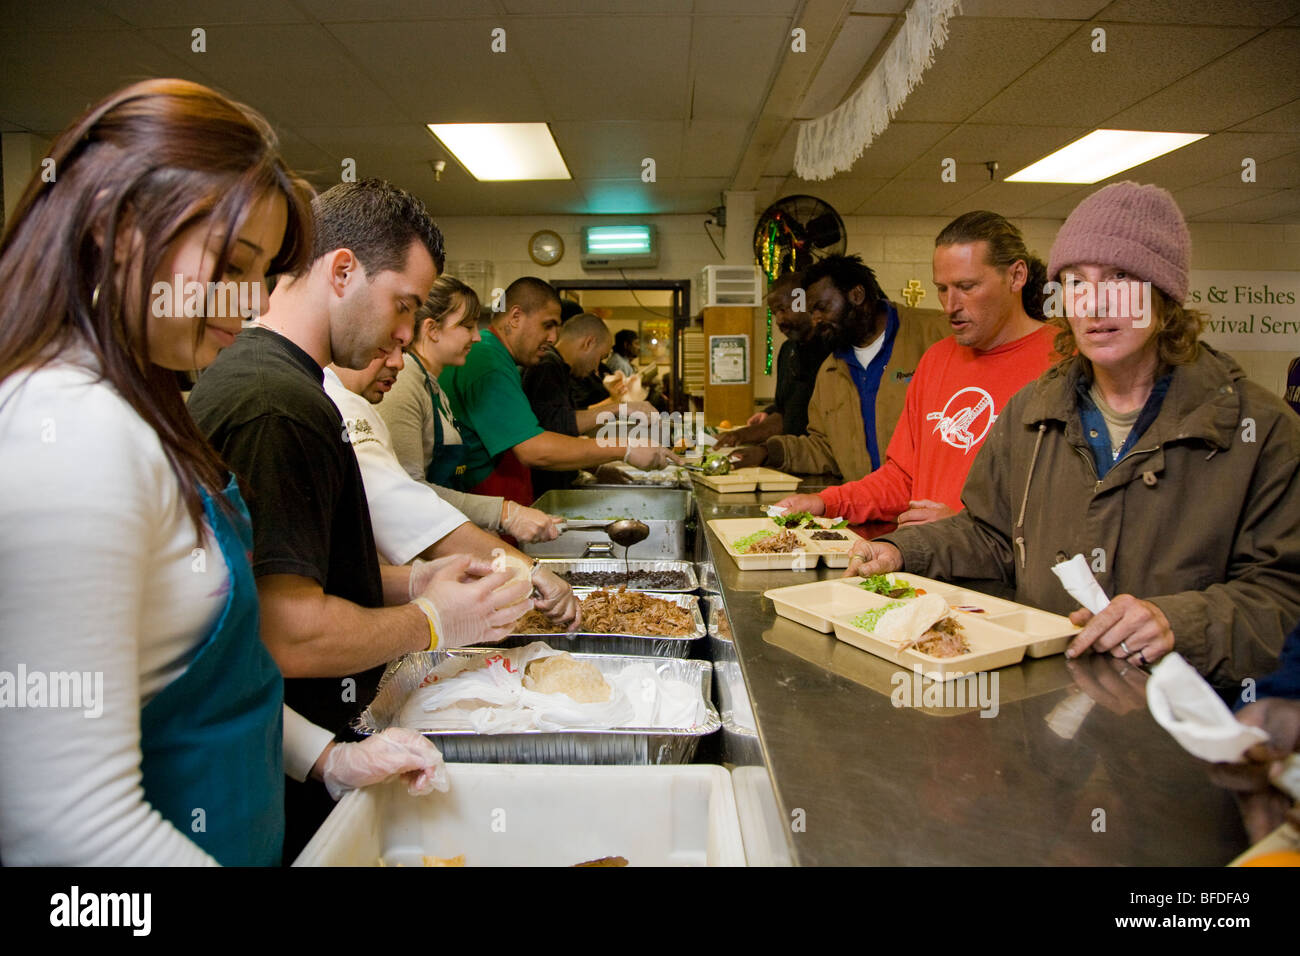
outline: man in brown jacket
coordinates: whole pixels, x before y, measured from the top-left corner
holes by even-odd
[[[736,453],[738,466],[764,465],[801,474],[833,473],[852,481],[879,467],[903,409],[908,382],[925,350],[950,332],[942,313],[895,307],[883,293],[871,269],[856,256],[830,256],[813,265],[803,277],[814,335],[833,350],[820,367],[808,411],[807,435],[776,435],[762,445],[743,448]]]

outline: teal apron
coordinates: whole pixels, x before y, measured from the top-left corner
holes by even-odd
[[[412,352],[407,352],[408,356],[413,359],[423,374],[425,388],[433,405],[434,429],[434,450],[425,472],[426,481],[432,484],[462,490],[463,478],[466,468],[464,461],[466,454],[465,443],[445,444],[440,402],[432,387],[431,377],[418,357]]]
[[[214,629],[187,668],[144,707],[141,718],[142,771],[145,797],[160,814],[224,866],[280,865],[284,832],[283,717],[283,679],[260,637],[258,596],[250,562],[252,542],[248,512],[233,478],[223,494],[243,519],[238,525],[204,492],[204,509],[230,573],[230,590]]]

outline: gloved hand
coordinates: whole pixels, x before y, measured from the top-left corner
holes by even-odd
[[[502,530],[520,542],[544,542],[553,540],[559,535],[558,524],[562,519],[549,515],[542,511],[507,500],[503,506]]]
[[[627,449],[624,460],[636,468],[649,471],[663,468],[670,464],[680,464],[682,459],[664,446],[634,446]]]
[[[539,566],[533,571],[532,582],[539,596],[534,605],[550,620],[558,625],[565,627],[568,632],[575,632],[580,625],[581,619],[580,603],[569,584],[553,572]]]
[[[429,604],[421,604],[421,608],[431,619],[439,639],[439,650],[476,644],[499,642],[512,633],[513,625],[535,605],[530,598],[532,583],[525,579],[514,579],[510,571],[492,571],[490,562],[464,555],[458,555],[429,562],[415,561],[411,576],[412,587],[419,581],[424,587],[413,597],[427,599]],[[432,571],[427,571],[427,565],[439,565]]]
[[[401,727],[391,727],[378,734],[358,743],[334,743],[326,755],[322,771],[322,779],[331,797],[337,801],[348,791],[383,782],[400,773],[406,782],[408,792],[413,795],[427,795],[435,790],[446,792],[449,788],[448,776],[442,755],[431,742],[415,730]]]

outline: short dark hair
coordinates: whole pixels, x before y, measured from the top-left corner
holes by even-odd
[[[560,338],[571,339],[584,337],[589,335],[595,337],[597,341],[609,341],[610,333],[607,325],[600,317],[590,313],[580,313],[565,321],[558,334]]]
[[[504,311],[508,312],[517,305],[523,312],[531,314],[552,304],[560,307],[560,296],[550,284],[539,278],[531,276],[525,276],[515,280],[506,288],[504,298]]]
[[[975,210],[961,215],[948,224],[936,237],[935,247],[971,244],[981,241],[987,243],[987,262],[1003,273],[1017,261],[1025,261],[1027,268],[1027,278],[1021,292],[1022,304],[1028,316],[1040,320],[1044,318],[1045,285],[1048,277],[1045,263],[1028,251],[1021,231],[1000,214],[986,210]]]
[[[630,347],[631,343],[639,337],[638,332],[630,329],[622,329],[617,332],[614,337],[614,344],[615,350],[620,352],[624,349]]]
[[[566,321],[571,318],[578,315],[583,314],[584,310],[580,303],[570,298],[565,297],[561,297],[560,301],[561,305],[561,317],[562,321]]]
[[[846,298],[855,287],[862,286],[866,296],[866,304],[888,299],[879,284],[873,271],[856,255],[832,255],[819,260],[806,270],[803,276],[804,289],[809,288],[822,279],[829,278],[833,284]]]
[[[346,248],[352,251],[370,278],[384,271],[401,271],[405,264],[412,241],[420,240],[428,251],[439,273],[445,268],[444,238],[421,200],[388,182],[373,177],[356,182],[340,183],[317,196],[312,203],[315,232],[311,259],[313,263],[336,249]]]

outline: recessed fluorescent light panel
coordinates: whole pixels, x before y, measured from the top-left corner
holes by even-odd
[[[1092,184],[1204,138],[1209,134],[1106,129],[1098,129],[1006,178],[1006,182],[1035,182]]]
[[[478,181],[569,180],[571,176],[546,123],[494,123],[438,124],[431,123],[426,126],[469,172]]]

